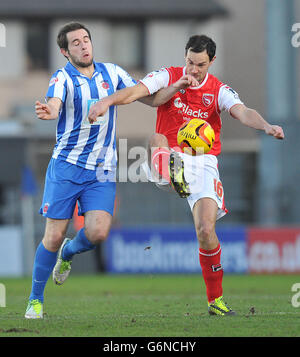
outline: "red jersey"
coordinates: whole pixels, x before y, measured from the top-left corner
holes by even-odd
[[[208,122],[214,130],[215,134],[215,141],[213,147],[209,153],[216,156],[220,154],[221,150],[220,133],[222,124],[220,115],[223,108],[229,110],[232,105],[242,103],[238,97],[237,93],[223,83],[214,76],[207,73],[207,75],[198,87],[189,87],[186,89],[178,91],[168,102],[158,107],[157,112],[156,132],[166,136],[170,147],[178,147],[177,140],[177,133],[181,125],[186,121],[196,118],[202,119]],[[181,78],[185,73],[185,67],[169,67],[160,71],[154,72],[145,77],[141,82],[145,84],[151,94],[160,88],[168,86]],[[222,87],[222,94],[220,97],[220,91]],[[168,80],[168,84],[164,83]]]

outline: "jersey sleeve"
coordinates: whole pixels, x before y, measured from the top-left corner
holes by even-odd
[[[232,88],[226,85],[224,85],[220,88],[219,93],[218,100],[218,104],[220,111],[227,111],[229,112],[231,108],[232,107],[237,104],[244,104],[240,99],[238,93],[233,90]]]
[[[130,87],[135,85],[137,83],[124,69],[117,65],[116,66],[116,72],[118,76],[118,81],[117,90],[122,89],[126,87]]]
[[[63,103],[64,102],[66,97],[67,91],[67,82],[65,77],[62,71],[58,69],[58,71],[54,73],[50,80],[48,90],[45,98],[47,103],[48,99],[56,97],[60,99]]]
[[[163,68],[162,70],[156,71],[151,72],[148,74],[142,79],[139,82],[143,83],[147,88],[149,92],[151,95],[161,89],[164,88],[168,87],[169,83],[170,76],[168,71],[167,70]]]

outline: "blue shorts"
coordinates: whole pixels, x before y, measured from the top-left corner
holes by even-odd
[[[54,219],[71,219],[77,202],[78,202],[78,214],[82,215],[86,212],[92,210],[103,210],[113,215],[116,189],[116,182],[100,182],[96,176],[96,170],[89,170],[67,162],[63,160],[52,158],[49,163],[46,175],[43,200],[40,212],[43,216]]]

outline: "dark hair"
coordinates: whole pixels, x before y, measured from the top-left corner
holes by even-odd
[[[185,54],[187,54],[188,50],[198,53],[202,52],[206,50],[210,60],[211,61],[215,55],[216,51],[216,45],[214,41],[210,38],[205,35],[195,35],[190,37],[186,45],[185,50]]]
[[[90,32],[83,24],[75,22],[70,22],[63,26],[59,32],[57,38],[57,43],[59,47],[64,49],[67,50],[68,48],[68,44],[67,33],[77,30],[82,29],[86,30],[91,41],[91,36]]]

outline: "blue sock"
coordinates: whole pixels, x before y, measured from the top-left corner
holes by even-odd
[[[64,246],[62,253],[62,259],[65,260],[71,260],[74,255],[77,254],[94,249],[96,246],[89,241],[86,236],[84,232],[84,228],[82,228],[77,234],[74,239],[73,239]]]
[[[29,300],[38,299],[43,302],[44,300],[44,290],[49,277],[56,263],[57,252],[51,252],[47,250],[41,241],[37,248],[33,267],[32,280],[32,288]]]

